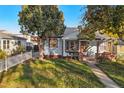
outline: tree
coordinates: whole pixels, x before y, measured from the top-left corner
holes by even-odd
[[[82,31],[82,33],[88,33],[87,36],[88,34],[90,38],[90,36],[92,37],[90,39],[94,39],[95,38],[95,34],[94,33],[98,31],[98,32],[102,34],[106,34],[115,38],[118,38],[122,40],[124,36],[123,33],[124,35],[124,6],[117,6],[119,5],[114,6],[110,5],[112,6],[102,5],[104,6],[98,5],[90,6],[92,5],[88,6],[87,6],[85,14],[82,18],[82,20],[84,28]],[[92,35],[94,36],[93,38]],[[90,33],[92,34],[89,34]]]
[[[42,60],[44,56],[43,54],[44,50],[43,48],[44,46],[44,39],[45,39],[51,36],[57,36],[63,34],[64,30],[65,30],[64,21],[63,12],[59,10],[57,6],[55,5],[49,6],[51,5],[43,6],[44,5],[40,6],[38,6],[32,5],[30,6],[24,6],[23,5],[22,10],[19,14],[19,24],[21,27],[21,32],[24,34],[30,34],[37,35],[38,37],[38,43],[40,54],[40,59]]]
[[[84,28],[81,30],[80,34],[80,38],[84,36],[91,40],[95,39],[95,33],[98,32],[102,34],[107,34],[107,35],[118,39],[118,38],[122,40],[124,39],[124,6],[117,6],[119,5],[114,6],[114,5],[109,6],[101,5],[103,6],[99,5],[89,5],[91,6],[87,6],[85,10],[86,10],[85,13],[82,18],[82,24]],[[99,45],[99,41],[98,39],[97,46],[97,53],[98,55]]]

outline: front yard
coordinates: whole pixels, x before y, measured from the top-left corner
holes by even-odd
[[[33,60],[28,61],[23,64],[21,64],[10,69],[6,72],[0,73],[0,87],[21,87],[23,88],[28,87],[32,87],[51,88],[59,88],[57,87],[64,88],[73,88],[90,87],[104,87],[104,86],[92,72],[88,66],[79,62],[79,61],[72,60],[68,62],[66,60],[62,59],[54,59],[49,60],[45,60],[44,62],[42,62],[38,60],[33,61]]]
[[[111,78],[119,85],[121,86],[119,87],[124,87],[124,63],[122,62],[101,62],[101,63],[97,65]]]

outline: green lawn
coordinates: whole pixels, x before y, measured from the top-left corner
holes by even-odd
[[[52,88],[50,87],[55,88],[59,87],[61,88],[65,88],[69,87],[70,88],[91,87],[104,87],[104,86],[97,78],[91,71],[87,65],[83,64],[78,61],[72,60],[68,62],[66,60],[62,59],[54,59],[50,60],[45,60],[44,62],[40,62],[39,60],[32,61],[32,60],[29,61],[14,67],[8,70],[8,72],[4,72],[0,74],[0,87],[23,87],[21,88],[29,87],[33,87]]]
[[[111,78],[119,85],[122,87],[124,87],[124,63],[120,62],[122,63],[118,62],[101,62],[101,63],[97,65]]]

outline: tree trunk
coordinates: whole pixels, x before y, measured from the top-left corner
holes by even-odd
[[[40,38],[38,43],[39,51],[39,60],[43,60],[44,58],[44,46],[42,38]]]

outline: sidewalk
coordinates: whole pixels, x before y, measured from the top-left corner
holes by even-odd
[[[106,87],[107,88],[119,88],[119,86],[112,80],[101,70],[100,71],[100,67],[99,69],[95,64],[97,62],[86,60],[85,60],[87,65],[90,67],[93,72],[99,79]]]

